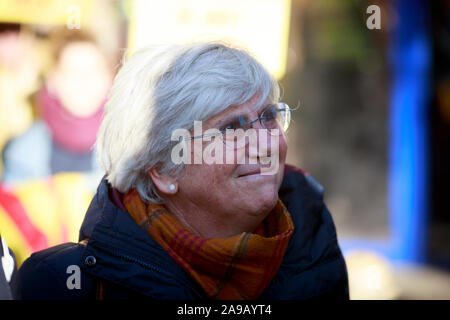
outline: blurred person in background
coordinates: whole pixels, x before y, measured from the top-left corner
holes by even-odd
[[[92,149],[103,113],[103,105],[112,80],[112,73],[109,63],[92,36],[87,33],[77,30],[63,30],[55,32],[50,40],[53,50],[55,63],[53,69],[49,71],[42,88],[37,94],[36,104],[39,118],[25,133],[9,142],[3,150],[4,169],[2,181],[6,184],[15,184],[32,179],[45,178],[60,172],[79,172],[96,174],[99,180],[101,173]]]
[[[54,66],[46,73],[44,86],[36,93],[37,119],[26,132],[10,141],[3,151],[4,167],[2,183],[0,187],[0,230],[15,253],[19,265],[33,252],[64,242],[77,240],[79,228],[88,205],[103,174],[92,149],[103,113],[103,105],[112,80],[112,73],[109,61],[90,34],[82,31],[58,30],[53,33],[49,40],[55,62]]]
[[[285,164],[287,146],[285,133],[290,122],[290,107],[279,101],[279,87],[277,81],[247,52],[219,43],[199,43],[150,49],[138,51],[124,64],[114,81],[97,142],[98,154],[106,174],[86,214],[80,233],[79,243],[66,243],[33,254],[19,269],[19,288],[23,299],[131,299],[148,298],[161,300],[186,299],[348,299],[348,282],[345,262],[338,244],[333,220],[323,201],[323,188],[308,174]],[[233,161],[206,163],[175,163],[172,157],[175,144],[171,137],[176,129],[192,130],[196,119],[203,121],[203,130],[209,129],[215,132],[196,135],[186,141],[198,141],[188,145],[212,146],[211,136],[224,153],[233,155]],[[234,139],[228,140],[227,129],[246,130],[255,129],[267,138],[269,146],[242,145],[241,150],[246,163],[240,162]],[[265,174],[263,159],[269,156],[280,165]],[[184,152],[191,157],[200,150],[188,147]],[[81,271],[69,279],[68,267]],[[261,154],[263,147],[271,154]]]
[[[0,23],[0,150],[2,150],[6,143],[11,139],[23,133],[31,125],[33,118],[32,109],[32,105],[30,101],[30,95],[38,89],[40,69],[39,59],[34,48],[35,43],[32,36],[27,32],[22,31],[21,25],[17,23]],[[2,170],[2,164],[0,160],[0,174]]]

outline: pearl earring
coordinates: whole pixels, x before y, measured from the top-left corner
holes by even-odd
[[[169,188],[171,191],[175,191],[176,188],[174,184],[170,184]]]

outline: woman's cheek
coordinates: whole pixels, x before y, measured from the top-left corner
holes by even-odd
[[[286,157],[287,151],[287,147],[288,149],[286,138],[284,133],[281,135],[280,136],[279,142],[280,148],[279,146],[280,152],[280,164],[282,164],[284,165]]]
[[[278,182],[278,189],[281,185],[284,174],[284,170],[287,153],[287,148],[288,148],[286,139],[284,135],[284,134],[280,136],[279,156],[279,163]]]

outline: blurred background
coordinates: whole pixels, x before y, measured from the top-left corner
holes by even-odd
[[[109,88],[124,56],[145,45],[213,39],[226,40],[248,48],[279,80],[283,90],[283,100],[292,106],[299,106],[288,133],[288,162],[310,172],[325,188],[325,201],[334,218],[339,242],[347,262],[351,299],[450,299],[450,186],[450,7],[450,1],[395,0],[226,0],[0,0],[0,148],[2,152],[0,164],[0,232],[16,255],[20,264],[33,252],[59,243],[78,240],[78,230],[90,201],[102,176],[92,148]]]

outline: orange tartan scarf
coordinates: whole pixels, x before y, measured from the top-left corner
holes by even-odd
[[[273,210],[253,233],[246,232],[229,238],[203,238],[186,229],[163,205],[147,204],[141,200],[137,191],[133,190],[126,194],[123,199],[123,203],[133,220],[145,230],[203,289],[209,298],[218,299],[255,299],[263,292],[278,270],[294,228],[289,212],[288,212],[280,199]]]

